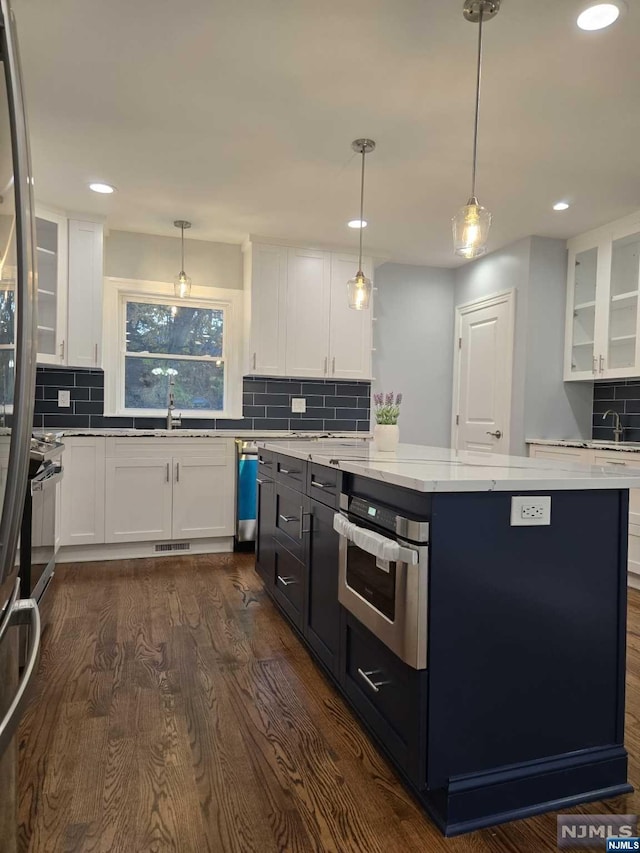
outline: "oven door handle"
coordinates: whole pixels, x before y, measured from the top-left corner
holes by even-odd
[[[33,494],[62,480],[63,476],[63,469],[61,465],[52,465],[31,480],[31,493]]]
[[[412,548],[404,546],[395,540],[383,536],[375,532],[351,522],[340,513],[335,513],[333,525],[335,531],[341,536],[354,543],[357,547],[381,560],[388,562],[400,562],[412,565],[418,565],[418,551]]]

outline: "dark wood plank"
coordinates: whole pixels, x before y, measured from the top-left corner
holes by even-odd
[[[163,851],[183,853],[305,853],[309,851],[411,853],[535,853],[555,850],[555,815],[546,815],[453,839],[444,839],[406,791],[389,765],[358,726],[353,715],[264,594],[250,555],[214,555],[60,566],[54,582],[53,623],[45,635],[37,685],[19,733],[19,848],[22,853],[137,853]],[[630,590],[627,728],[631,783],[640,785],[640,594]],[[578,813],[639,813],[640,794],[574,809]]]

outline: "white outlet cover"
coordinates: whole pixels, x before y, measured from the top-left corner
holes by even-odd
[[[292,413],[306,413],[306,398],[292,398],[291,403],[291,409]]]
[[[58,390],[58,407],[69,408],[71,403],[70,398],[70,391],[66,390]]]
[[[528,496],[512,496],[511,501],[511,517],[510,522],[511,526],[549,526],[551,523],[551,496]]]

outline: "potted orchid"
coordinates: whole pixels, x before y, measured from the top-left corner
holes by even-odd
[[[399,441],[399,432],[398,421],[402,399],[402,393],[395,394],[391,392],[385,394],[379,393],[374,393],[374,411],[376,422],[374,429],[374,441],[378,450],[384,452],[395,451]]]

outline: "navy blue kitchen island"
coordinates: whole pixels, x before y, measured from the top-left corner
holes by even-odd
[[[624,734],[628,488],[640,488],[640,478],[624,471],[407,445],[390,454],[347,442],[271,442],[259,449],[259,500],[256,566],[269,594],[406,783],[444,833],[450,835],[629,792]]]

